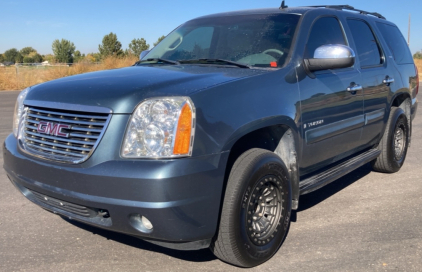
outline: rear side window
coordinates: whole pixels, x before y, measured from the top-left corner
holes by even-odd
[[[359,58],[361,67],[377,66],[383,63],[380,48],[376,39],[373,33],[368,24],[360,20],[348,19],[348,24],[350,29],[356,46],[357,54]]]
[[[402,34],[399,29],[395,26],[377,22],[377,25],[389,48],[392,53],[396,63],[399,64],[404,64],[413,63],[413,59],[409,49],[405,40]]]
[[[334,17],[322,17],[315,22],[310,33],[307,44],[307,48],[305,56],[307,58],[313,58],[315,50],[319,47],[323,45],[332,44],[336,44],[347,45],[343,31],[338,20]]]

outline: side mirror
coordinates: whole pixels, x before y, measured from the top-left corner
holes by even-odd
[[[149,50],[144,50],[146,51],[142,51],[140,55],[140,60],[141,60],[151,51]]]
[[[334,44],[320,46],[316,49],[314,54],[314,58],[305,59],[305,64],[310,71],[315,71],[333,69],[345,68],[352,67],[355,62],[355,54],[353,50],[349,46]]]

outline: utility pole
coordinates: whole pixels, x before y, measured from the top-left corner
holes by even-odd
[[[410,35],[411,21],[411,14],[409,14],[409,18],[408,33],[408,46],[410,46]]]

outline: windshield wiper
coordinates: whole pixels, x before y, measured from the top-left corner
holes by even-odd
[[[145,60],[141,60],[135,63],[138,64],[142,64],[140,63],[155,61],[156,63],[160,62],[170,64],[178,65],[181,64],[177,61],[170,60],[159,58],[149,58]]]
[[[248,65],[233,61],[222,59],[216,59],[202,58],[200,59],[195,59],[183,60],[179,60],[179,63],[183,64],[184,63],[188,64],[190,63],[209,64],[216,64],[229,65],[233,65],[242,68],[246,68],[250,69],[251,67]]]

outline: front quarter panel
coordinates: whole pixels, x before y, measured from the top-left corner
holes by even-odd
[[[237,140],[248,133],[261,128],[273,125],[287,125],[292,128],[293,132],[297,135],[297,129],[296,124],[299,113],[299,93],[295,79],[295,75],[293,75],[294,80],[286,81],[290,71],[294,71],[294,67],[287,67],[281,70],[271,71],[265,74],[233,82],[208,89],[204,91],[193,94],[192,99],[196,108],[197,125],[193,153],[194,156],[207,154],[212,154],[230,150]]]

